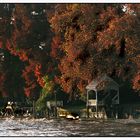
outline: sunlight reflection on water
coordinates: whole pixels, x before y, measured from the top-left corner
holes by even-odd
[[[48,120],[44,118],[42,119],[1,119],[0,122],[0,136],[57,136],[55,137],[64,136],[62,137],[71,136],[78,136],[82,137],[87,136],[140,136],[140,123],[134,122],[136,121],[126,120],[112,120],[98,121],[100,120],[94,121],[96,120],[88,121],[81,120],[71,121],[63,119],[61,120],[52,120],[54,119]]]

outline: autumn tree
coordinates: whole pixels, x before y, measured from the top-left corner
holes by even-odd
[[[42,78],[46,70],[47,60],[48,59],[47,54],[50,48],[48,46],[50,42],[49,38],[50,34],[49,29],[49,25],[47,22],[46,14],[44,5],[38,5],[32,4],[28,5],[24,4],[17,4],[15,7],[15,12],[14,10],[13,16],[15,19],[15,24],[14,22],[15,29],[13,33],[13,38],[10,39],[14,42],[14,45],[11,47],[17,50],[15,51],[21,59],[22,61],[26,61],[27,66],[26,67],[24,71],[23,69],[23,77],[24,77],[26,81],[26,85],[25,90],[26,95],[33,97],[33,93],[36,99],[39,97],[39,92],[41,88],[41,86],[43,87],[44,86]],[[44,67],[41,66],[44,65]]]
[[[39,98],[46,97],[46,95],[42,96],[46,84],[51,82],[55,85],[51,91],[52,93],[56,90],[60,92],[62,88],[65,92],[70,93],[71,99],[75,99],[79,97],[79,94],[84,92],[86,85],[95,78],[103,74],[106,74],[117,80],[121,83],[126,80],[130,82],[133,88],[139,91],[140,89],[140,67],[139,56],[140,52],[139,45],[140,41],[139,36],[140,35],[139,28],[140,11],[139,4],[1,4],[0,7],[0,45],[2,57],[6,56],[4,61],[1,64],[0,75],[1,83],[0,85],[2,94],[11,94],[11,96],[19,92],[18,88],[22,88],[28,97],[37,99]],[[12,85],[12,80],[7,81],[12,72],[16,80]],[[17,88],[16,81],[21,83],[20,87]],[[13,87],[12,91],[8,90],[6,86]],[[47,82],[43,81],[44,77],[48,77]]]
[[[51,70],[52,65],[50,62],[50,50],[51,36],[52,32],[50,31],[49,24],[47,20],[46,9],[46,4],[10,4],[7,6],[12,7],[12,8],[9,15],[7,17],[6,21],[3,19],[2,21],[6,22],[1,29],[2,36],[1,41],[1,48],[6,49],[11,55],[19,57],[21,61],[21,63],[24,63],[24,67],[22,70],[23,74],[21,74],[25,80],[25,85],[23,85],[24,90],[26,95],[32,98],[38,99],[40,93],[41,87],[43,87],[45,83],[43,83],[43,76],[48,73],[47,72]],[[7,30],[9,30],[9,34],[7,35],[6,29]]]
[[[71,93],[72,96],[77,96],[74,94],[78,93],[78,89],[82,92],[89,81],[93,79],[102,74],[106,74],[112,77],[117,78],[124,80],[128,79],[131,81],[137,70],[137,62],[133,59],[137,59],[134,54],[139,54],[139,48],[138,46],[139,42],[139,38],[138,36],[139,32],[138,28],[139,23],[139,19],[136,13],[131,11],[132,10],[127,11],[125,9],[124,4],[67,4],[63,5],[59,4],[55,7],[55,13],[50,20],[51,26],[56,35],[61,37],[61,43],[58,48],[64,52],[60,59],[59,69],[62,75],[57,80],[66,92]],[[128,5],[126,9],[128,10]],[[134,7],[133,11],[135,11]]]
[[[11,42],[13,43],[12,50],[14,47],[14,50],[20,58],[21,60],[26,62],[26,66],[24,70],[23,71],[23,77],[25,78],[26,84],[25,91],[26,95],[31,97],[31,99],[34,95],[36,100],[39,96],[41,88],[45,85],[43,78],[44,75],[48,74],[48,71],[50,71],[52,66],[50,57],[50,53],[51,48],[50,48],[52,32],[50,30],[50,26],[47,20],[46,8],[46,4],[28,4],[30,5],[24,4],[16,4],[15,7],[15,11],[13,12],[13,16],[15,20],[14,24],[13,22],[15,28],[13,32],[13,37],[12,35]]]
[[[134,64],[135,64],[133,68],[134,68],[134,73],[135,71],[132,82],[133,86],[133,89],[137,90],[135,91],[140,91],[140,50],[139,46],[140,42],[139,35],[140,37],[140,23],[139,25],[140,21],[140,4],[126,4],[126,12],[133,16],[134,19],[131,20],[135,20],[132,22],[134,23],[132,27],[133,28],[133,32],[131,32],[132,36],[131,41],[130,41],[132,45],[131,48],[132,46],[131,53],[131,60],[133,63]]]
[[[0,59],[1,67],[0,69],[1,85],[0,87],[2,96],[5,97],[9,98],[11,100],[17,100],[24,101],[25,97],[23,89],[24,85],[24,81],[21,76],[22,72],[23,67],[24,69],[24,63],[21,62],[18,57],[11,54],[8,49],[9,45],[7,41],[10,39],[12,32],[14,28],[12,22],[13,22],[12,13],[14,6],[14,4],[1,4],[0,7],[0,20],[1,24],[0,29],[0,48],[1,52]]]

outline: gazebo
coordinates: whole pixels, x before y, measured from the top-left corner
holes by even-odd
[[[115,105],[119,104],[119,84],[113,80],[113,79],[106,75],[104,75],[99,77],[98,77],[90,82],[86,87],[87,93],[87,103],[86,105],[88,110],[89,108],[90,107],[95,107],[96,109],[96,114],[98,118],[98,106],[105,106],[106,104]],[[93,95],[95,95],[91,98],[89,95],[89,94],[92,90],[94,92]],[[101,94],[100,91],[103,91]],[[89,113],[88,116],[89,118]]]

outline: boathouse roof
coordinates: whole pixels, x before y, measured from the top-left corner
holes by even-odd
[[[86,87],[87,90],[93,90],[95,91],[99,90],[97,91],[105,89],[106,91],[107,89],[118,90],[119,88],[119,84],[116,82],[110,77],[106,75],[104,75],[99,77],[98,77],[90,82]]]

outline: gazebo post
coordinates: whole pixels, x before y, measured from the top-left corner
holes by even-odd
[[[87,90],[87,105],[86,103],[87,111],[87,118],[89,118],[89,102],[88,104],[89,96],[89,92],[88,94],[89,90]]]
[[[97,93],[98,95],[97,90],[95,90],[96,96],[96,114],[98,118],[98,98]]]
[[[96,108],[96,112],[95,112],[98,118],[99,114],[98,99],[98,92],[97,87],[101,82],[106,81],[107,83],[107,85],[105,85],[108,89],[109,90],[116,90],[117,92],[118,93],[112,96],[109,93],[104,96],[106,97],[101,98],[101,102],[102,100],[105,104],[107,100],[108,97],[109,99],[110,97],[111,101],[115,101],[111,103],[114,105],[115,105],[119,104],[120,100],[119,102],[119,87],[118,83],[116,83],[113,79],[109,77],[105,74],[106,75],[100,75],[102,76],[95,78],[97,79],[93,79],[86,87],[87,91],[87,105],[86,103],[87,111],[87,117],[91,116],[90,115],[89,112],[89,108],[90,106],[94,106]],[[96,101],[95,98],[90,100],[89,102],[89,91],[92,90],[95,92],[96,96]],[[118,111],[117,109],[116,118],[118,115]]]

